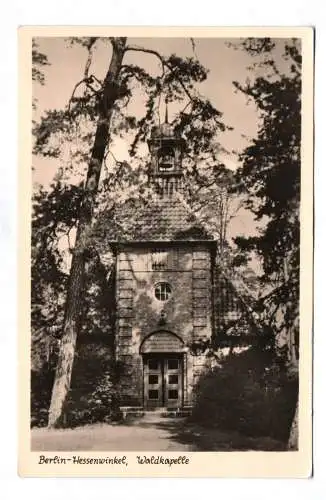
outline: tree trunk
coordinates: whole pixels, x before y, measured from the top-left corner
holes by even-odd
[[[288,449],[293,451],[298,450],[298,401],[297,399],[295,414],[292,422],[289,439],[288,442]]]
[[[126,38],[111,39],[113,50],[110,65],[103,84],[103,92],[99,104],[99,116],[87,176],[84,195],[80,213],[75,246],[73,254],[67,294],[63,332],[49,411],[48,426],[53,427],[60,425],[65,401],[69,391],[77,337],[81,322],[81,315],[84,292],[85,270],[85,262],[87,254],[87,234],[91,225],[95,198],[97,193],[103,159],[109,140],[110,123],[113,112],[115,100],[118,96],[118,87],[117,83],[120,72],[126,44]]]

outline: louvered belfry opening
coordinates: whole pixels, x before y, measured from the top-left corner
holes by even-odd
[[[174,197],[177,193],[182,194],[184,181],[183,177],[182,160],[182,155],[184,148],[184,140],[175,133],[171,124],[167,122],[153,128],[148,144],[151,156],[149,180],[160,198],[170,199]]]

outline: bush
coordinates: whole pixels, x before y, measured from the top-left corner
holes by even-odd
[[[120,415],[115,380],[116,376],[114,363],[111,358],[111,349],[107,346],[94,343],[78,346],[74,366],[70,392],[64,407],[62,426],[67,427],[72,427],[99,422],[108,422],[119,419]]]
[[[120,415],[116,385],[116,370],[115,365],[111,358],[111,350],[109,346],[93,342],[95,343],[83,343],[77,347],[73,368],[71,387],[68,397],[64,405],[63,416],[60,426],[71,427],[99,422],[107,422],[120,419]],[[55,372],[55,366],[44,365],[38,372],[31,371],[31,427],[42,427],[48,424],[48,415]]]
[[[196,401],[192,416],[193,420],[203,425],[217,427],[227,430],[235,430],[252,437],[259,437],[268,436],[285,442],[288,438],[295,409],[298,391],[298,381],[296,377],[288,375],[286,369],[267,353],[256,348],[252,348],[247,351],[239,354],[232,354],[221,362],[219,366],[212,369],[200,377],[196,389]]]
[[[44,365],[43,368],[38,371],[31,371],[31,427],[43,427],[47,425],[48,417],[48,410],[50,402],[52,389],[54,378],[54,372],[49,369],[47,365]]]

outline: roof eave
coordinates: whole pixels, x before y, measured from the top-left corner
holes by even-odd
[[[109,242],[111,246],[116,248],[120,246],[164,246],[168,245],[172,246],[183,245],[206,245],[211,247],[215,249],[217,244],[216,240],[208,239],[170,240],[172,239],[162,240],[164,239],[157,240],[151,239],[153,240],[113,240]]]

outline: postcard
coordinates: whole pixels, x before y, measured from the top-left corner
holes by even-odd
[[[304,27],[260,28],[28,27],[19,28],[20,119],[19,134],[19,445],[18,472],[20,476],[187,477],[310,477],[312,469],[313,107],[313,28]]]

